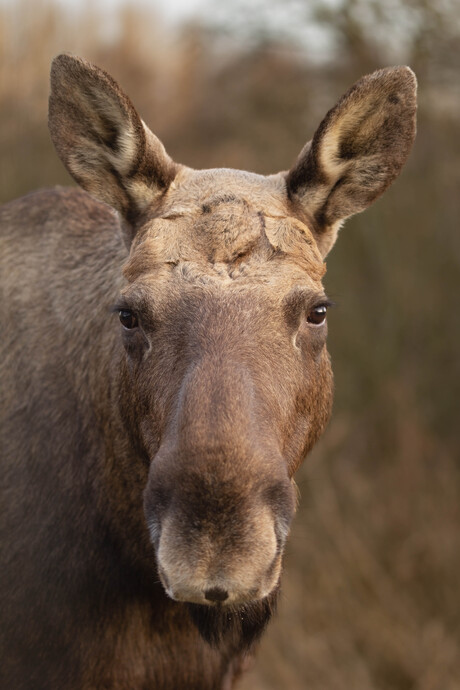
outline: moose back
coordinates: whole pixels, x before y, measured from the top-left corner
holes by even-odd
[[[81,59],[61,54],[52,65],[49,127],[58,155],[82,189],[53,189],[36,192],[5,205],[0,212],[2,277],[1,426],[1,688],[20,690],[205,690],[231,688],[275,608],[285,543],[295,508],[294,474],[328,421],[332,396],[332,376],[326,345],[328,299],[321,284],[326,256],[344,219],[370,205],[398,175],[410,151],[415,131],[415,77],[408,67],[387,68],[360,79],[330,110],[290,171],[267,176],[227,169],[197,171],[173,162],[110,75]]]

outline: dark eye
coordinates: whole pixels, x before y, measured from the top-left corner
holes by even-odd
[[[135,329],[138,325],[138,320],[136,315],[130,310],[124,309],[119,310],[119,317],[120,321],[124,328],[129,329]]]
[[[323,304],[315,307],[308,313],[307,318],[307,322],[314,325],[319,325],[323,324],[326,318],[327,310],[327,305]]]

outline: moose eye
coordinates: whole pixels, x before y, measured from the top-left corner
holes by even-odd
[[[307,322],[314,325],[319,325],[323,324],[326,318],[327,310],[327,304],[323,304],[317,306],[310,310],[307,316]]]
[[[138,325],[138,321],[137,317],[131,310],[125,309],[119,309],[119,317],[120,321],[124,328],[129,329],[135,329]]]

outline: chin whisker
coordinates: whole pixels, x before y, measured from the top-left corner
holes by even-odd
[[[208,606],[188,603],[187,607],[191,619],[201,635],[212,647],[219,648],[226,647],[234,652],[248,651],[258,640],[264,631],[268,623],[275,612],[279,591],[278,587],[264,599],[239,606]]]

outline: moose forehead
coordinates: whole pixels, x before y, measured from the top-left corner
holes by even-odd
[[[312,233],[307,225],[292,216],[288,203],[284,179],[281,175],[266,177],[240,171],[222,169],[218,170],[196,171],[182,168],[153,216],[149,218],[134,240],[130,256],[124,270],[125,277],[131,282],[143,275],[178,268],[182,277],[191,281],[248,282],[273,282],[276,278],[293,283],[300,281],[313,286],[320,281],[326,270]]]

